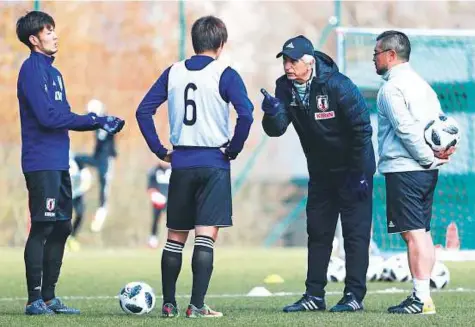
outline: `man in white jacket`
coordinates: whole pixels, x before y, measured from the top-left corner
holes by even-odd
[[[379,155],[378,170],[385,175],[387,203],[387,225],[388,233],[400,233],[407,245],[408,259],[414,287],[411,295],[400,304],[389,308],[389,313],[412,314],[432,314],[436,312],[430,293],[430,276],[435,260],[435,253],[430,231],[433,197],[438,178],[438,167],[446,162],[455,149],[451,148],[445,152],[435,153],[424,140],[424,129],[428,122],[438,117],[442,112],[437,95],[428,83],[421,78],[411,67],[409,63],[411,48],[410,41],[404,33],[396,31],[386,31],[378,36],[373,56],[376,71],[386,82],[379,91],[377,99],[378,113],[378,139]]]

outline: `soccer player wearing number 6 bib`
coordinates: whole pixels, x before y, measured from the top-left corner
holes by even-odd
[[[241,151],[247,138],[253,120],[252,116],[253,106],[248,97],[244,83],[236,71],[217,60],[220,55],[227,40],[227,32],[225,24],[218,18],[211,16],[199,18],[193,25],[191,33],[193,47],[196,54],[188,59],[174,64],[164,71],[139,105],[136,115],[140,129],[150,149],[161,159],[171,163],[172,169],[169,187],[167,215],[168,234],[161,261],[163,302],[162,313],[163,317],[176,317],[178,313],[175,296],[176,284],[182,265],[182,251],[190,230],[195,230],[195,240],[192,260],[193,282],[191,300],[185,315],[190,318],[205,317],[221,317],[222,313],[211,310],[204,302],[213,267],[213,249],[219,228],[232,226],[232,207],[231,196],[230,163]],[[153,120],[158,107],[167,100],[170,131],[170,141],[174,150],[167,150],[162,144],[157,134]],[[233,137],[229,136],[229,102],[234,106],[238,116]]]

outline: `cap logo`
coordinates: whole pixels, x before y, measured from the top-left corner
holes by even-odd
[[[294,49],[294,46],[292,42],[290,43],[285,47],[287,48]]]

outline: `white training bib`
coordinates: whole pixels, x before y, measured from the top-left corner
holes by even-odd
[[[230,137],[229,126],[229,104],[224,101],[219,92],[219,84],[221,76],[227,66],[215,60],[202,69],[197,71],[188,70],[185,65],[185,61],[178,62],[172,66],[169,73],[168,86],[168,106],[170,130],[170,141],[173,146],[219,147],[228,142]]]

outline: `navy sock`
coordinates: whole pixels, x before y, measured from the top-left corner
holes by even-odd
[[[182,252],[185,244],[171,240],[167,240],[163,252],[161,262],[162,279],[162,283],[163,303],[170,303],[176,306],[176,301],[175,297],[176,293],[176,284],[179,274],[181,270],[182,262]]]
[[[64,252],[66,241],[72,230],[71,220],[64,221],[55,221],[53,230],[46,240],[44,248],[43,265],[43,283],[41,293],[42,293],[42,297],[45,302],[55,298],[55,288],[59,278]]]
[[[41,293],[43,269],[43,262],[45,243],[46,240],[53,230],[54,224],[53,222],[32,222],[29,234],[25,247],[24,258],[26,274],[28,297],[28,304],[42,298]]]
[[[204,304],[204,298],[207,292],[213,269],[214,251],[214,241],[211,237],[205,236],[196,236],[192,261],[193,282],[192,291],[191,301],[189,302],[198,308],[202,308]]]

